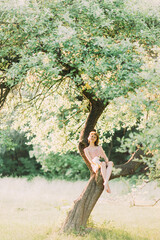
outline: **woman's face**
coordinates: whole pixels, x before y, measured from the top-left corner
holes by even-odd
[[[96,134],[93,134],[93,133],[89,135],[88,140],[89,142],[96,143],[94,142],[98,139],[97,138]]]

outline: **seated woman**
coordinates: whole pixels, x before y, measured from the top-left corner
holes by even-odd
[[[84,149],[84,152],[91,165],[92,168],[95,173],[97,172],[99,168],[101,169],[101,173],[104,181],[103,186],[104,184],[104,188],[108,193],[112,193],[111,192],[108,182],[112,171],[113,162],[108,160],[108,159],[102,147],[98,145],[99,141],[99,136],[95,131],[91,131],[89,135],[88,140],[89,146]],[[101,162],[100,158],[102,158],[105,160]]]

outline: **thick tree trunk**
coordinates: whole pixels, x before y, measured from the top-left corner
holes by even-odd
[[[74,203],[74,205],[71,211],[70,211],[62,228],[62,231],[67,231],[75,229],[80,231],[81,227],[85,227],[90,214],[96,203],[103,191],[103,180],[99,173],[96,176],[93,172],[90,163],[86,157],[84,153],[84,149],[87,145],[87,138],[89,134],[89,132],[93,130],[96,124],[99,117],[100,117],[106,106],[104,106],[102,102],[98,101],[94,101],[93,99],[90,99],[90,112],[87,119],[84,127],[81,133],[80,138],[78,149],[82,157],[89,169],[91,174],[91,176],[88,183],[86,187],[80,196]]]
[[[103,181],[101,177],[99,182],[96,181],[94,175],[92,175],[86,187],[80,196],[74,203],[74,205],[72,209],[69,213],[64,224],[62,228],[63,231],[75,230],[79,230],[84,227],[86,226],[86,224],[91,212],[100,196],[103,191]]]
[[[96,176],[95,174],[91,176],[89,181],[86,187],[80,196],[74,203],[75,203],[73,207],[70,211],[62,228],[63,231],[75,230],[79,230],[82,228],[86,227],[86,224],[91,212],[102,193],[104,189],[103,184],[103,180],[99,170]],[[124,164],[115,166],[115,168],[120,170],[118,172],[111,175],[111,179],[117,178],[117,177],[121,176],[125,176],[134,174],[136,170],[142,163],[138,161],[135,161],[135,159],[141,159],[141,155],[143,155],[143,154],[142,150],[137,150],[135,154],[133,154],[128,162]]]
[[[84,149],[87,145],[87,139],[89,132],[93,130],[99,118],[107,105],[106,103],[105,105],[100,101],[95,101],[87,92],[86,95],[90,101],[91,106],[90,111],[83,130],[81,132],[79,144],[78,148],[81,155],[89,169],[91,174],[89,181],[86,187],[78,199],[74,202],[74,206],[70,211],[62,227],[62,231],[79,230],[85,227],[88,219],[97,201],[101,195],[104,189],[102,175],[101,177],[100,169],[96,175],[92,170],[90,163],[86,157],[84,153]],[[121,176],[125,176],[129,174],[133,174],[138,167],[142,163],[133,161],[133,159],[140,159],[142,154],[142,150],[137,150],[137,152],[131,156],[130,160],[126,163],[122,165],[115,166],[116,171],[115,175],[114,172],[111,177],[112,179]]]
[[[87,147],[88,143],[87,139],[90,132],[90,131],[94,130],[94,128],[99,118],[103,112],[106,106],[105,106],[100,102],[92,102],[94,103],[90,103],[90,112],[87,119],[84,127],[81,132],[79,142],[78,148],[81,155],[86,164],[89,169],[92,175],[92,173],[93,173],[90,162],[89,162],[84,153],[84,148]]]

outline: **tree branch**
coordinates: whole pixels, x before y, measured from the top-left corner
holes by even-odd
[[[138,161],[138,160],[142,159],[141,158],[144,154],[144,153],[141,149],[137,149],[135,153],[133,154],[132,155],[130,159],[125,164],[117,165],[116,164],[115,169],[121,170],[117,172],[117,170],[115,173],[113,172],[110,179],[118,178],[118,177],[122,176],[133,175],[138,168],[139,166],[143,164],[143,162]],[[137,159],[138,159],[137,161],[136,160]]]
[[[103,105],[102,102],[93,100],[95,101],[91,103],[90,104],[90,112],[85,123],[85,125],[81,132],[80,136],[79,143],[78,147],[80,154],[84,160],[91,173],[93,174],[93,170],[92,170],[90,162],[89,162],[84,153],[84,148],[87,147],[88,143],[87,139],[89,134],[89,132],[93,130],[99,118],[107,105]]]
[[[135,206],[138,207],[154,207],[160,200],[159,198],[158,200],[154,200],[156,201],[152,204],[148,204],[144,205],[140,204],[135,204],[134,202],[133,207]]]
[[[0,84],[0,110],[2,108],[9,93],[11,89],[11,87],[9,87],[6,83],[2,82]]]

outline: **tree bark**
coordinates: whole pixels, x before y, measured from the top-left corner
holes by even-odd
[[[89,134],[94,128],[99,118],[103,112],[106,106],[102,104],[103,103],[97,101],[93,101],[92,104],[90,101],[90,112],[87,119],[84,127],[81,132],[79,141],[79,145],[78,146],[79,152],[86,164],[89,169],[91,174],[93,173],[90,162],[89,162],[84,153],[84,148],[87,147],[88,143],[87,139]]]
[[[97,174],[92,174],[87,185],[78,199],[74,202],[74,206],[73,207],[68,214],[68,215],[62,227],[62,231],[67,232],[65,231],[75,230],[79,231],[81,228],[85,228],[86,226],[87,221],[95,205],[102,193],[104,189],[102,175],[101,177],[100,170],[99,170]],[[120,171],[116,173],[111,175],[111,179],[117,178],[117,177],[121,176],[125,176],[134,174],[136,170],[142,163],[143,162],[135,161],[135,159],[141,159],[141,155],[143,155],[143,154],[142,150],[138,149],[135,154],[133,154],[128,162],[124,164],[115,166],[115,168],[120,170]]]
[[[106,106],[101,102],[99,101],[94,101],[91,97],[92,96],[87,96],[88,98],[90,97],[90,112],[87,119],[84,127],[80,134],[79,147],[78,145],[79,151],[82,157],[89,169],[91,174],[89,181],[86,187],[80,196],[74,203],[74,205],[72,209],[69,213],[67,217],[65,222],[62,227],[62,231],[67,232],[65,231],[74,230],[79,230],[84,227],[86,226],[86,224],[91,212],[100,196],[103,191],[103,180],[101,176],[99,174],[95,175],[91,167],[91,165],[84,153],[84,149],[87,145],[87,138],[89,134],[89,132],[93,130],[97,122],[99,117],[100,117]]]
[[[84,149],[87,145],[87,139],[89,132],[93,130],[99,118],[107,105],[108,104],[104,105],[101,101],[97,101],[93,100],[91,96],[86,96],[89,98],[91,106],[89,114],[84,127],[80,135],[80,139],[78,148],[80,153],[82,157],[89,169],[91,174],[89,181],[86,187],[83,191],[79,198],[75,202],[74,200],[74,205],[70,211],[62,227],[61,231],[66,232],[66,231],[75,230],[79,231],[82,228],[86,227],[87,221],[95,205],[102,193],[104,189],[103,183],[103,179],[99,170],[97,174],[94,173],[89,162],[84,153]],[[115,169],[120,171],[116,171],[111,175],[111,179],[121,176],[124,176],[134,174],[136,170],[139,166],[142,163],[134,159],[140,159],[143,153],[141,150],[137,150],[131,157],[127,163],[115,166]]]
[[[0,110],[2,108],[10,91],[11,88],[4,82],[0,82]]]
[[[71,230],[75,230],[79,231],[82,228],[86,226],[86,224],[91,212],[100,196],[103,191],[103,181],[101,177],[99,182],[98,183],[95,179],[95,177],[96,176],[92,175],[86,187],[80,196],[74,203],[74,205],[72,209],[69,213],[64,224],[61,230],[65,232]]]
[[[141,149],[137,149],[135,153],[133,154],[132,155],[130,159],[124,164],[114,166],[116,167],[114,168],[120,171],[117,172],[116,170],[114,174],[114,170],[110,178],[111,179],[117,178],[121,176],[133,175],[138,168],[139,166],[143,164],[143,162],[139,161],[144,154],[144,153]],[[136,160],[137,158],[137,162]]]

